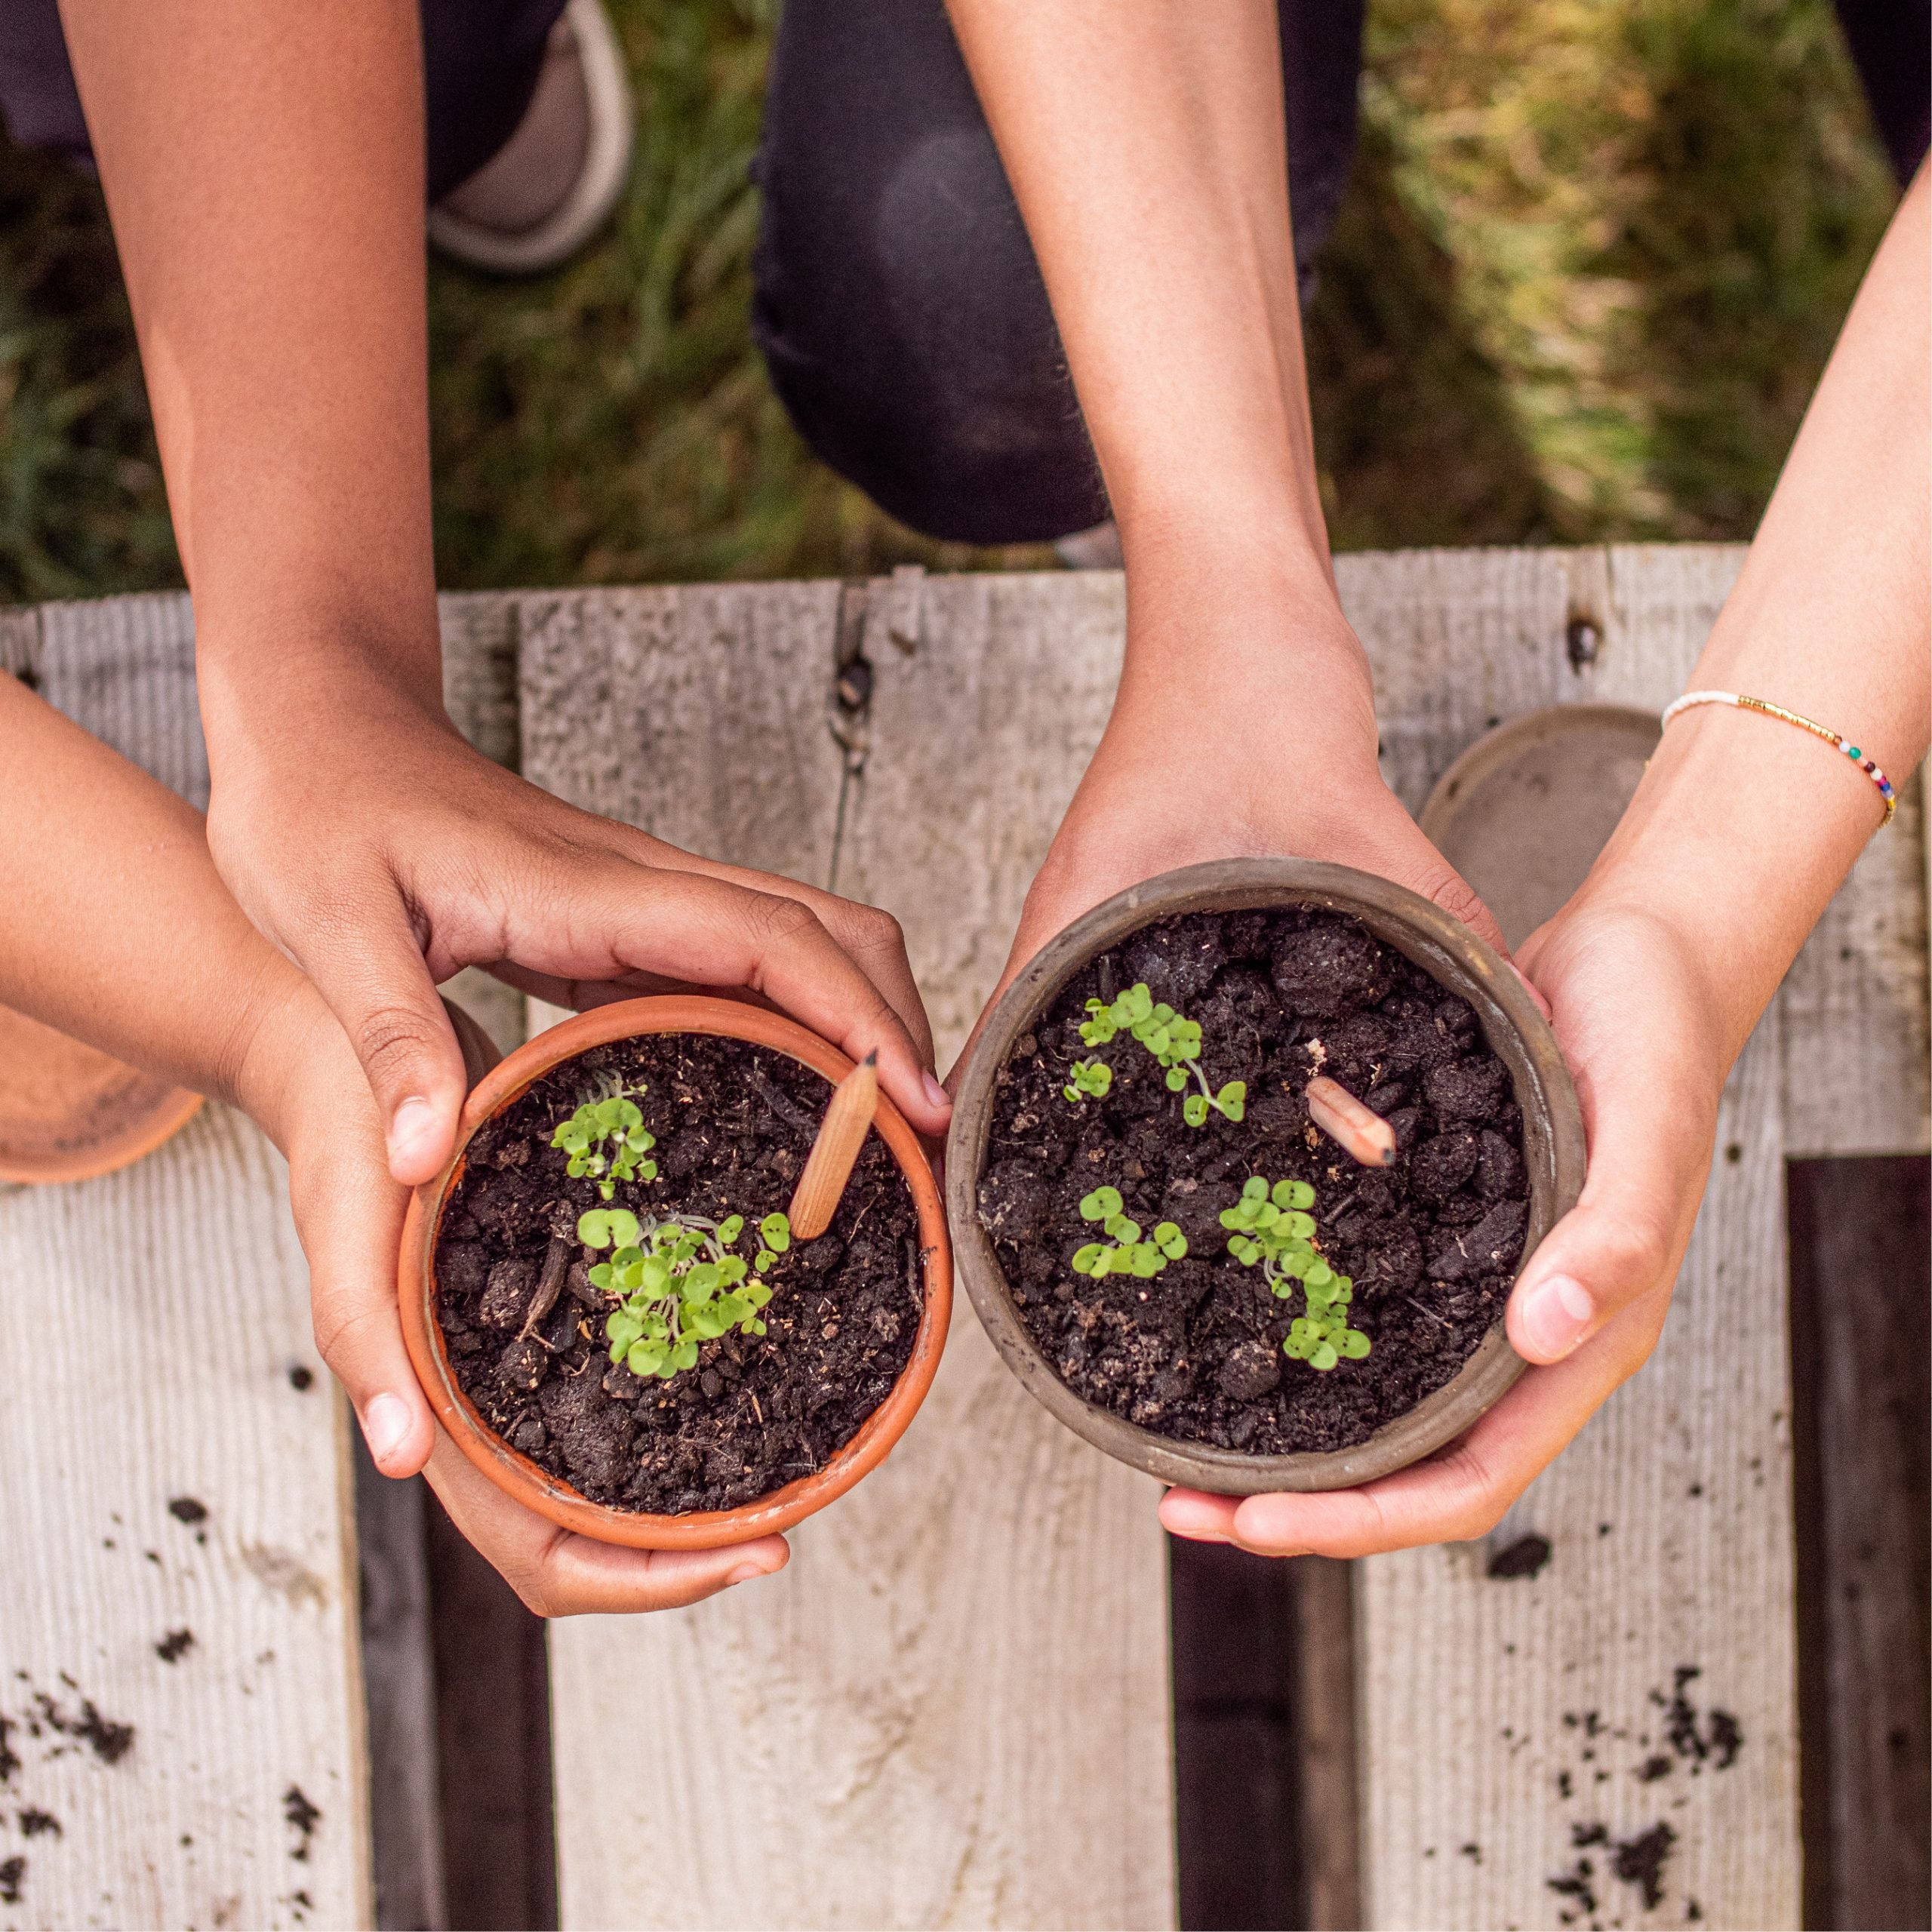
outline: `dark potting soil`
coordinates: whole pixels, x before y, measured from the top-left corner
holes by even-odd
[[[869,1135],[829,1232],[815,1241],[794,1243],[764,1278],[773,1291],[763,1337],[734,1332],[701,1344],[697,1365],[665,1383],[611,1364],[604,1324],[612,1301],[591,1284],[574,1229],[581,1213],[600,1204],[594,1179],[568,1177],[565,1153],[549,1145],[552,1131],[584,1100],[625,1087],[656,1140],[657,1179],[619,1184],[612,1204],[640,1215],[677,1209],[718,1221],[740,1213],[749,1226],[787,1206],[832,1091],[825,1078],[784,1055],[734,1040],[684,1034],[651,1036],[593,1048],[552,1070],[472,1139],[466,1170],[445,1210],[436,1252],[439,1318],[457,1383],[488,1424],[513,1446],[595,1503],[666,1515],[738,1506],[823,1467],[884,1398],[909,1359],[924,1304],[917,1211],[909,1188],[878,1134]],[[554,1236],[570,1244],[571,1264],[555,1302],[528,1339],[518,1340]]]
[[[1356,1445],[1453,1377],[1503,1309],[1525,1235],[1528,1208],[1520,1115],[1504,1065],[1484,1041],[1471,1008],[1352,918],[1323,910],[1186,915],[1146,927],[1078,974],[1001,1069],[979,1195],[980,1212],[1026,1327],[1068,1386],[1084,1398],[1161,1435],[1259,1454],[1334,1450]],[[1349,1321],[1371,1339],[1371,1352],[1321,1372],[1285,1355],[1281,1346],[1303,1301],[1276,1299],[1261,1275],[1229,1257],[1220,1217],[1251,1176],[1312,1184],[1318,1248],[1355,1284]],[[1202,1028],[1201,1065],[1211,1087],[1246,1081],[1245,1118],[1189,1128],[1156,1060],[1125,1031],[1097,1050],[1083,1046],[1078,1031],[1088,997],[1110,999],[1137,981]],[[1099,1232],[1078,1215],[1080,1199],[1102,1184],[1115,1188],[1143,1233],[1170,1220],[1187,1236],[1189,1254],[1152,1278],[1076,1275],[1070,1257]],[[1392,1121],[1398,1160],[1384,1171],[1359,1167],[1309,1121],[1303,1091],[1318,1069]],[[1072,1061],[1098,1058],[1114,1069],[1109,1094],[1072,1103],[1062,1096]]]

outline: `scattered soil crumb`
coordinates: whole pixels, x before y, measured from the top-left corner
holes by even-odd
[[[87,1743],[101,1761],[109,1765],[118,1764],[132,1747],[136,1734],[134,1725],[105,1718],[90,1698],[82,1697],[78,1715],[69,1715],[45,1693],[35,1693],[35,1701],[41,1721],[56,1733]]]
[[[15,1727],[14,1720],[0,1715],[0,1785],[5,1785],[11,1780],[13,1773],[20,1767],[22,1761],[11,1747],[11,1735]]]
[[[1536,1577],[1548,1562],[1552,1551],[1550,1540],[1538,1534],[1524,1535],[1492,1555],[1487,1565],[1487,1575],[1494,1580]]]
[[[205,1521],[209,1514],[207,1506],[198,1499],[189,1495],[171,1498],[168,1503],[168,1512],[183,1524],[191,1525]]]
[[[165,1663],[173,1664],[195,1645],[196,1641],[192,1630],[186,1627],[168,1632],[154,1647],[156,1654]]]
[[[315,1379],[312,1371],[305,1365],[297,1364],[290,1367],[288,1373],[288,1379],[291,1386],[298,1392],[306,1392],[313,1386]]]
[[[309,1800],[298,1786],[291,1783],[282,1799],[285,1818],[298,1835],[298,1842],[289,1854],[292,1859],[306,1863],[315,1829],[324,1814]]]
[[[1592,1882],[1595,1870],[1592,1860],[1580,1857],[1570,1870],[1546,1879],[1547,1887],[1561,1898],[1574,1901],[1574,1909],[1559,1911],[1559,1922],[1567,1925],[1576,1923],[1579,1918],[1593,1918],[1598,1906]]]
[[[52,1814],[38,1807],[29,1806],[20,1810],[17,1816],[19,1826],[23,1835],[31,1838],[50,1834],[57,1838],[64,1835],[60,1821]]]
[[[0,1863],[0,1903],[17,1906],[22,1900],[21,1886],[28,1863],[24,1855],[15,1854]]]
[[[1612,1869],[1620,1880],[1639,1886],[1645,1911],[1654,1910],[1663,1896],[1663,1869],[1678,1835],[1669,1823],[1661,1822],[1629,1840],[1618,1842],[1613,1850]]]

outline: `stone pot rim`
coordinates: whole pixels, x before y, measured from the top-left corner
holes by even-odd
[[[1377,1479],[1432,1454],[1461,1435],[1507,1391],[1527,1365],[1509,1345],[1500,1316],[1452,1380],[1353,1448],[1257,1457],[1161,1435],[1088,1401],[1065,1384],[1023,1324],[977,1210],[977,1189],[992,1118],[996,1077],[1013,1048],[1085,963],[1147,924],[1185,913],[1309,906],[1349,914],[1471,1004],[1487,1041],[1504,1061],[1523,1116],[1531,1211],[1517,1272],[1581,1192],[1587,1156],[1580,1107],[1552,1029],[1513,968],[1468,927],[1420,895],[1378,876],[1324,861],[1264,857],[1222,860],[1178,869],[1133,887],[1092,909],[1050,940],[1014,980],[987,1019],[959,1081],[946,1161],[947,1205],[958,1275],[995,1349],[1023,1384],[1057,1420],[1106,1454],[1164,1482],[1223,1494],[1337,1490]]]

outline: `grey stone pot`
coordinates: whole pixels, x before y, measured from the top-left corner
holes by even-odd
[[[1508,964],[1463,924],[1418,895],[1381,878],[1337,865],[1284,858],[1221,861],[1169,872],[1098,906],[1054,939],[1009,986],[985,1026],[961,1076],[946,1148],[946,1201],[958,1272],[992,1343],[1026,1389],[1068,1428],[1116,1459],[1168,1483],[1226,1494],[1339,1489],[1378,1478],[1430,1454],[1460,1435],[1509,1388],[1525,1365],[1508,1343],[1500,1318],[1453,1380],[1359,1445],[1342,1451],[1253,1456],[1160,1435],[1088,1402],[1063,1382],[1023,1324],[978,1211],[977,1197],[998,1075],[1017,1037],[1032,1029],[1072,976],[1094,958],[1152,921],[1194,912],[1310,906],[1350,915],[1471,1005],[1489,1045],[1506,1063],[1521,1112],[1531,1202],[1522,1262],[1579,1196],[1586,1169],[1586,1139],[1576,1094],[1552,1029]]]

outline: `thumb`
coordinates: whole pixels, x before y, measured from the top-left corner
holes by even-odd
[[[467,1086],[462,1050],[399,899],[382,915],[362,921],[338,944],[307,949],[298,961],[334,1014],[362,1068],[381,1123],[390,1174],[398,1183],[410,1187],[432,1180],[450,1156]]]
[[[1700,1109],[1682,1105],[1682,1096],[1695,1088],[1664,1077],[1626,1077],[1592,1097],[1589,1176],[1578,1203],[1539,1246],[1514,1289],[1507,1312],[1507,1333],[1518,1353],[1534,1364],[1560,1361],[1629,1306],[1673,1281],[1688,1240],[1709,1159],[1714,1121]]]
[[[317,1343],[325,1361],[346,1391],[378,1469],[391,1478],[413,1475],[426,1463],[435,1438],[433,1419],[407,1353],[397,1307],[396,1261],[408,1195],[386,1173],[380,1138],[365,1100],[357,1094],[355,1108],[347,1109],[315,1158],[303,1146],[291,1150],[290,1186],[291,1206],[309,1266],[312,1316]]]

